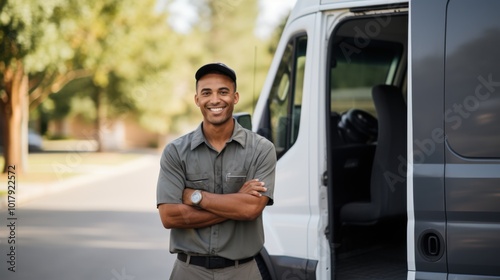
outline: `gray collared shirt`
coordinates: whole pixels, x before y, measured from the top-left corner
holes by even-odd
[[[231,139],[228,140],[224,149],[219,153],[211,147],[204,137],[201,124],[196,130],[177,139],[167,145],[162,153],[159,176],[157,186],[157,205],[166,203],[171,204],[182,203],[182,194],[185,187],[221,194],[228,193],[236,193],[247,180],[258,179],[264,182],[267,190],[263,195],[270,197],[268,205],[273,205],[273,196],[275,175],[276,155],[274,146],[271,142],[257,134],[242,127],[235,121],[235,126]],[[170,248],[170,253],[177,253],[182,252],[195,255],[213,255],[233,259],[240,259],[256,255],[262,247],[264,242],[264,234],[261,216],[252,221],[243,221],[229,220],[209,227],[194,229],[171,229]]]

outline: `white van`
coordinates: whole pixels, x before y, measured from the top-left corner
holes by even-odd
[[[274,205],[266,208],[264,214],[266,242],[258,259],[265,279],[500,279],[500,0],[416,0],[410,1],[298,0],[284,30],[253,116],[253,130],[275,143],[278,157]]]

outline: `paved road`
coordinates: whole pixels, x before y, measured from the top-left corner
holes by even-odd
[[[155,190],[158,171],[158,156],[148,156],[135,168],[114,173],[106,178],[41,197],[17,206],[15,225],[15,272],[9,271],[10,249],[6,237],[11,235],[6,208],[0,214],[0,261],[0,279],[5,280],[147,280],[168,279],[175,257],[168,252],[169,234],[161,225],[155,206]]]

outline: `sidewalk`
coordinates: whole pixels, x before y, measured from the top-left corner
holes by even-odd
[[[8,200],[15,200],[15,205],[18,206],[31,200],[54,193],[80,186],[88,185],[104,178],[132,172],[145,163],[152,160],[159,159],[159,153],[155,150],[145,150],[141,151],[130,151],[107,153],[86,152],[78,151],[61,151],[55,152],[53,151],[31,154],[28,157],[27,173],[23,175],[17,175],[15,179],[15,194],[9,198],[7,195],[8,184],[6,176],[2,176],[0,180],[0,209],[7,208]]]

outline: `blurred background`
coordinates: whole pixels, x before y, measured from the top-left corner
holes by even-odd
[[[288,14],[296,0],[0,0],[0,167],[4,168],[0,178],[0,280],[61,279],[142,279],[167,279],[176,257],[169,253],[169,231],[162,227],[156,207],[156,182],[159,170],[159,153],[167,142],[199,125],[203,118],[194,103],[195,85],[194,73],[203,64],[218,61],[226,63],[237,72],[240,100],[235,111],[252,113]]]
[[[55,150],[53,143],[63,140],[85,141],[84,149],[99,152],[144,148],[161,149],[169,140],[196,127],[202,119],[193,101],[195,80],[194,71],[203,64],[216,61],[225,62],[237,72],[240,103],[234,109],[238,112],[252,112],[262,86],[283,27],[295,0],[146,0],[142,1],[122,0],[0,0],[0,140],[5,166],[17,164],[18,173],[22,173],[28,153]]]

